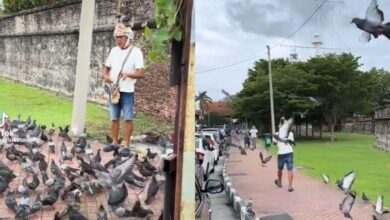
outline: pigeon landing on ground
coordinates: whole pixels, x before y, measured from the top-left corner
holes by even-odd
[[[344,216],[344,217],[352,219],[352,216],[350,214],[352,208],[355,201],[355,199],[356,195],[350,192],[349,192],[342,202],[343,203],[339,204],[339,209]]]
[[[384,21],[384,15],[382,11],[378,8],[378,5],[377,0],[371,0],[371,2],[366,11],[365,18],[363,19],[354,17],[351,22],[355,24],[359,29],[364,31],[360,37],[359,40],[362,42],[366,43],[370,41],[371,39],[371,35],[373,35],[375,39],[376,38],[383,32],[382,22]]]
[[[370,202],[369,199],[365,193],[363,191],[362,195],[362,199],[365,203],[369,203]]]
[[[71,142],[72,140],[69,136],[68,134],[69,130],[69,125],[67,125],[63,130],[62,127],[59,127],[60,131],[59,136],[60,137],[64,138],[62,139],[68,142]]]
[[[330,180],[329,176],[323,173],[321,174],[323,181],[324,184],[328,184]]]
[[[269,162],[272,158],[272,155],[267,156],[264,160],[264,156],[263,156],[262,152],[259,153],[260,160],[262,164],[262,166],[266,166],[264,165]]]
[[[383,195],[379,196],[378,197],[378,198],[374,207],[374,216],[378,218],[379,219],[381,219],[382,215],[386,213],[389,213],[389,211],[384,209],[383,200],[384,202],[383,197]]]
[[[336,182],[338,187],[342,190],[347,193],[352,191],[351,190],[352,186],[356,178],[357,174],[355,171],[351,171],[345,175],[341,181],[339,180]]]

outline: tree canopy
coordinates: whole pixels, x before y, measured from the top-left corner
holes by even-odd
[[[277,120],[282,116],[289,117],[303,115],[309,115],[319,120],[325,121],[331,131],[333,140],[333,132],[337,123],[346,117],[357,115],[373,115],[376,107],[390,101],[390,76],[389,72],[382,69],[372,69],[366,72],[359,70],[359,57],[344,53],[340,55],[330,54],[325,56],[312,58],[304,62],[290,62],[285,59],[276,59],[272,60],[272,70],[274,99],[275,119]],[[243,85],[243,88],[234,99],[233,106],[236,117],[247,120],[256,124],[263,124],[266,128],[270,128],[270,106],[268,72],[268,61],[262,59],[254,63],[254,67],[248,70],[248,76]]]

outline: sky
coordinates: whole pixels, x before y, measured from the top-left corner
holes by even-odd
[[[224,99],[223,89],[232,94],[239,92],[250,68],[257,59],[267,59],[266,45],[271,46],[271,58],[289,58],[290,54],[294,52],[293,44],[299,60],[305,60],[316,55],[316,49],[298,48],[298,46],[311,46],[315,34],[319,34],[325,48],[335,48],[338,50],[322,49],[318,50],[319,54],[349,52],[357,56],[361,56],[360,62],[362,65],[360,69],[367,70],[373,67],[390,70],[390,40],[382,36],[367,43],[360,42],[359,38],[362,32],[355,25],[350,23],[353,17],[364,18],[366,9],[372,0],[328,0],[318,11],[301,29],[290,38],[288,37],[309,18],[323,0],[195,0],[196,70],[196,92],[205,91],[214,100]],[[379,8],[384,12],[385,22],[390,22],[390,1],[378,0]],[[227,68],[221,68],[214,71],[208,71],[216,68],[233,64],[246,60],[250,60]]]

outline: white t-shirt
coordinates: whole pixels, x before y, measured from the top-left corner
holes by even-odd
[[[278,153],[279,155],[282,154],[292,153],[293,152],[293,148],[292,148],[291,144],[285,143],[279,141],[277,142],[278,148]],[[290,141],[294,141],[294,136],[292,132],[289,132],[287,139],[292,140]]]
[[[122,72],[133,72],[137,69],[144,68],[144,63],[142,51],[138,48],[134,46],[130,46],[130,47],[124,50],[118,47],[113,47],[105,63],[106,66],[110,68],[110,77],[115,83],[117,79],[121,69],[122,64],[128,53],[131,47],[134,47],[124,66]],[[127,78],[124,80],[120,79],[119,83],[120,91],[123,92],[134,92],[134,86],[137,80],[131,78]]]
[[[258,131],[255,127],[254,129],[251,129],[250,132],[252,138],[257,138],[257,135]]]

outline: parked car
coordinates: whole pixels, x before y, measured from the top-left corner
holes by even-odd
[[[215,157],[212,149],[208,139],[204,137],[196,137],[195,142],[195,149],[196,157],[199,163],[203,167],[204,173],[204,179],[207,180],[210,173],[214,172],[215,161]]]
[[[202,137],[207,138],[209,141],[210,145],[213,150],[212,151],[214,154],[215,160],[214,162],[216,165],[219,159],[220,153],[219,155],[220,150],[219,143],[218,145],[217,139],[217,135],[211,132],[202,132]]]
[[[224,146],[226,142],[224,132],[226,135],[225,131],[221,131],[224,129],[218,128],[204,128],[200,131],[202,132],[206,132],[215,134],[217,143],[218,143],[219,151],[219,156],[222,156],[222,151],[223,153]]]
[[[208,196],[208,193],[213,194],[219,193],[223,191],[224,190],[224,186],[222,182],[218,180],[210,179],[205,182],[203,188],[203,181],[201,177],[201,168],[198,164],[198,166],[196,166],[195,179],[195,213],[195,218],[198,219],[206,219],[211,220],[211,216],[212,212],[211,207],[210,200]]]

